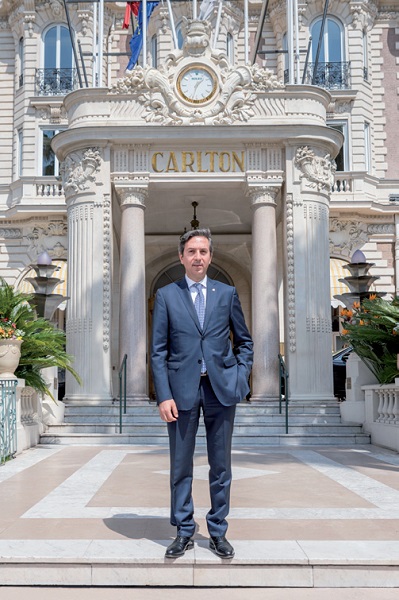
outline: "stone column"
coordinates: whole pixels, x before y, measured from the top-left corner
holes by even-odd
[[[285,200],[286,252],[285,356],[289,371],[290,393],[290,401],[315,402],[333,400],[332,354],[329,254],[329,196],[334,177],[335,164],[323,149],[302,146],[298,148],[287,147],[287,192]]]
[[[251,186],[248,192],[253,213],[252,222],[252,332],[254,343],[254,362],[252,374],[252,400],[257,401],[277,401],[279,396],[279,325],[278,302],[277,269],[276,214],[276,199],[280,191],[280,186]]]
[[[145,201],[147,197],[147,188],[117,187],[122,212],[121,227],[120,258],[120,333],[119,350],[120,362],[127,353],[127,396],[129,400],[148,400],[147,391],[147,323],[146,316],[147,312],[145,286],[145,253],[144,220]]]
[[[80,386],[68,372],[66,378],[66,402],[86,400],[95,401],[108,400],[112,397],[111,390],[110,332],[111,256],[111,215],[109,163],[108,149],[89,148],[85,150],[75,152],[67,156],[64,162],[64,187],[67,205],[68,221],[68,269],[67,344],[67,350],[75,359],[73,366],[83,380]]]

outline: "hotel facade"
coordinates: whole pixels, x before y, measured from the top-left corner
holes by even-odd
[[[17,288],[27,290],[26,277],[39,254],[46,250],[61,270],[67,300],[54,316],[67,333],[67,348],[82,379],[82,386],[67,376],[65,392],[68,403],[109,401],[118,394],[118,369],[126,353],[128,399],[142,402],[153,396],[148,357],[152,305],[157,288],[183,276],[177,253],[178,237],[195,222],[212,229],[215,255],[208,275],[236,287],[254,340],[255,358],[251,384],[252,400],[275,403],[279,393],[279,353],[283,354],[290,375],[290,401],[325,401],[333,398],[331,351],[339,347],[338,301],[333,297],[347,289],[337,280],[348,275],[343,266],[359,248],[373,265],[374,289],[391,297],[399,293],[399,1],[330,1],[312,0],[297,2],[216,2],[206,19],[193,18],[193,2],[158,3],[151,16],[139,65],[126,72],[132,29],[123,30],[125,3],[61,2],[57,0],[0,0],[1,145],[0,150],[0,274]],[[294,5],[294,20],[287,19],[287,9]]]

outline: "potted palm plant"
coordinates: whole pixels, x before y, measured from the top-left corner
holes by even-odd
[[[29,303],[33,297],[16,290],[3,279],[0,278],[0,338],[11,339],[15,336],[14,342],[19,342],[20,348],[20,354],[19,363],[15,370],[15,376],[25,380],[26,385],[53,398],[47,383],[44,378],[41,370],[47,367],[57,367],[66,369],[80,382],[79,376],[72,366],[73,357],[65,352],[66,337],[64,331],[58,329],[46,319],[37,316]],[[1,333],[2,328],[5,334]],[[13,334],[7,338],[10,333]]]

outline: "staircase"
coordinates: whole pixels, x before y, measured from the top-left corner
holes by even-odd
[[[277,404],[243,402],[237,406],[233,443],[234,446],[279,445],[343,445],[370,444],[370,436],[364,433],[360,425],[341,423],[339,403],[333,400],[325,403],[306,402],[291,404],[289,408],[289,433],[285,434],[285,414],[279,414]],[[64,424],[50,425],[40,438],[41,444],[107,444],[166,445],[168,441],[166,424],[159,419],[157,405],[149,403],[130,403],[127,407],[127,414],[123,416],[123,431],[119,434],[119,403],[111,402],[66,404]],[[201,422],[197,438],[197,444],[205,444],[205,430]]]

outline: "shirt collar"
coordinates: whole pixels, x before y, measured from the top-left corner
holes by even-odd
[[[207,274],[202,281],[198,282],[196,282],[192,280],[186,275],[185,274],[185,278],[189,289],[191,289],[191,286],[197,283],[200,283],[203,287],[207,288]]]

